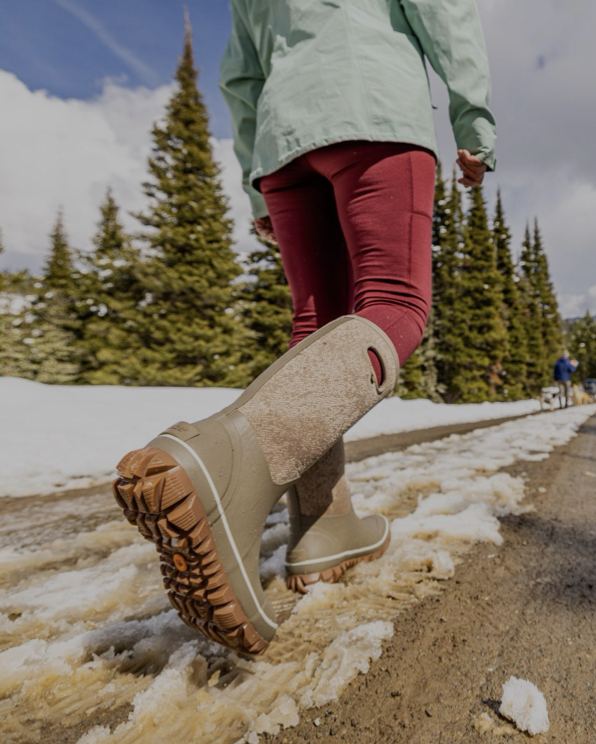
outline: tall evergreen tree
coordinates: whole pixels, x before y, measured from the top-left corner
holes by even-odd
[[[557,300],[550,274],[548,260],[543,245],[537,218],[534,222],[533,249],[534,257],[537,269],[535,276],[537,280],[536,290],[539,298],[546,363],[546,374],[551,375],[552,366],[562,351],[563,344],[562,320],[559,312]]]
[[[150,202],[149,211],[137,217],[147,229],[143,238],[150,251],[142,275],[144,295],[136,329],[135,353],[122,358],[123,374],[130,380],[143,385],[226,385],[233,374],[239,358],[241,326],[235,315],[233,281],[240,273],[231,245],[232,222],[227,218],[227,205],[212,154],[207,112],[196,83],[197,73],[194,65],[190,26],[187,20],[184,49],[176,74],[176,88],[167,108],[165,120],[153,128],[153,151],[149,163],[151,180],[143,185]]]
[[[36,382],[51,384],[71,384],[77,381],[79,373],[78,357],[74,333],[69,328],[71,320],[69,313],[69,308],[64,298],[57,296],[47,300],[42,310],[39,303],[33,308],[38,314],[30,327],[30,331],[24,342],[29,344],[30,352],[29,360],[34,369],[34,378]]]
[[[481,187],[475,186],[470,191],[471,204],[467,217],[459,285],[460,293],[458,300],[465,322],[458,325],[457,331],[460,337],[460,348],[456,358],[456,367],[450,382],[450,392],[455,402],[481,402],[495,399],[498,387],[501,383],[500,375],[506,343],[506,329],[501,315],[503,299],[500,287],[500,279],[497,271],[495,250],[487,219],[486,210]]]
[[[24,321],[24,311],[11,312],[10,306],[0,295],[0,376],[16,377],[33,380],[36,376],[37,368],[29,346],[31,338],[28,333],[28,326]]]
[[[413,399],[424,398],[437,402],[441,402],[442,389],[438,382],[436,359],[434,327],[434,315],[432,310],[420,345],[406,362],[401,371],[395,391],[397,395],[404,399]]]
[[[54,227],[50,235],[51,243],[50,254],[45,266],[43,274],[44,291],[56,291],[67,293],[73,288],[73,270],[72,253],[65,230],[63,212],[61,208],[58,213]]]
[[[523,280],[522,287],[525,312],[525,330],[528,343],[528,392],[533,395],[537,394],[543,386],[548,385],[552,380],[552,367],[563,347],[562,323],[558,308],[558,304],[550,276],[547,258],[543,248],[541,234],[536,220],[534,224],[533,240],[528,226],[526,229],[520,261],[520,268]]]
[[[523,324],[527,347],[526,370],[526,394],[533,396],[538,394],[540,390],[548,381],[545,373],[547,365],[543,334],[540,301],[537,289],[537,268],[529,226],[526,225],[518,269],[520,276],[520,281],[519,285],[523,310]]]
[[[50,254],[45,266],[41,281],[38,285],[38,294],[25,318],[23,328],[27,328],[27,334],[23,340],[30,348],[30,360],[34,368],[34,379],[40,382],[55,384],[63,384],[75,382],[78,374],[76,335],[78,324],[73,304],[73,292],[75,285],[75,273],[73,268],[72,255],[64,225],[63,214],[60,209],[53,231],[50,235],[51,243]]]
[[[109,188],[100,209],[101,215],[96,234],[93,239],[94,251],[80,255],[80,261],[83,268],[77,283],[76,311],[80,321],[81,381],[93,384],[129,384],[133,382],[123,375],[123,357],[135,354],[138,350],[138,337],[135,332],[138,322],[138,306],[144,296],[139,277],[141,262],[140,252],[132,246],[119,219],[119,208]]]
[[[467,321],[461,298],[461,277],[463,265],[464,227],[461,193],[458,187],[456,175],[453,171],[449,196],[445,196],[445,190],[439,179],[437,183],[435,215],[433,230],[433,300],[434,332],[438,381],[444,400],[449,403],[455,402],[459,396],[459,391],[453,387],[453,380],[458,371],[459,360],[465,351],[460,330]]]
[[[579,366],[574,376],[578,383],[587,378],[596,378],[596,317],[592,316],[587,310],[585,316],[568,324],[566,335],[566,346],[571,357],[575,357],[579,361]]]
[[[34,318],[30,307],[35,297],[33,293],[35,280],[27,270],[14,273],[5,272],[2,276],[2,286],[0,290],[0,376],[19,377],[34,380],[36,375],[36,365],[34,361],[30,346],[34,339],[31,335],[32,325]]]
[[[292,326],[292,303],[291,294],[283,268],[278,246],[259,237],[262,247],[255,250],[248,256],[246,272],[250,279],[244,284],[240,293],[240,314],[248,333],[234,382],[240,386],[245,387],[288,349]]]
[[[495,244],[497,267],[500,277],[500,284],[503,300],[502,312],[507,331],[507,346],[504,354],[502,375],[503,381],[499,396],[504,400],[517,400],[524,397],[527,353],[527,343],[524,330],[523,309],[517,286],[518,282],[511,253],[511,233],[506,224],[500,191],[498,191],[493,228],[493,240]]]

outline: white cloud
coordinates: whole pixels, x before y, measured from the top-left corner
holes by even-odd
[[[88,249],[99,215],[98,207],[109,185],[114,190],[127,230],[139,230],[139,223],[126,213],[143,209],[145,201],[141,185],[147,178],[146,162],[150,151],[152,123],[161,116],[172,91],[170,85],[151,90],[144,88],[130,89],[106,80],[101,96],[90,101],[58,99],[42,91],[32,92],[12,74],[0,70],[0,143],[0,223],[7,255],[3,262],[14,268],[25,266],[36,269],[42,264],[48,247],[48,236],[60,206],[64,207],[66,225],[72,246]],[[222,165],[222,181],[229,196],[238,250],[249,250],[254,244],[248,233],[250,214],[249,203],[240,186],[240,172],[229,140],[214,142],[216,156]]]

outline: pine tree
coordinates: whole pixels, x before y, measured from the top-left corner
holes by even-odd
[[[545,375],[546,365],[546,356],[542,331],[542,322],[539,296],[536,288],[537,280],[536,276],[537,270],[531,235],[528,225],[526,227],[518,269],[520,278],[519,286],[523,311],[523,325],[527,348],[526,371],[526,394],[532,396],[539,394],[540,390],[548,381]]]
[[[242,357],[238,366],[236,384],[245,387],[288,349],[292,326],[292,299],[277,245],[257,237],[263,247],[254,251],[248,256],[246,272],[250,279],[244,285],[240,293],[240,314],[248,333],[247,341],[244,347]]]
[[[29,346],[31,363],[34,369],[34,377],[36,381],[53,384],[63,384],[75,382],[78,374],[78,356],[76,344],[76,334],[78,322],[73,305],[73,293],[75,285],[75,273],[73,268],[72,253],[65,230],[62,211],[60,210],[53,230],[50,235],[51,243],[50,255],[46,263],[41,281],[38,286],[38,292],[27,315],[23,328],[27,332],[23,342]]]
[[[578,383],[588,378],[596,378],[596,317],[592,316],[587,310],[585,316],[568,324],[566,335],[566,345],[570,356],[574,357],[578,360],[579,364],[577,371],[573,376]]]
[[[77,283],[76,311],[80,321],[81,381],[92,384],[130,384],[131,380],[123,376],[122,359],[139,351],[133,346],[139,340],[135,332],[138,315],[138,306],[144,295],[139,279],[141,267],[141,257],[139,251],[133,248],[119,219],[119,208],[109,188],[100,209],[101,217],[96,234],[93,239],[94,250],[79,257],[83,268]]]
[[[563,347],[562,323],[554,290],[550,276],[547,258],[543,248],[539,227],[535,220],[533,240],[527,225],[520,260],[522,297],[524,308],[525,331],[528,343],[528,394],[537,395],[541,388],[552,381],[552,368]]]
[[[515,271],[511,253],[511,233],[505,222],[500,190],[498,190],[495,215],[493,223],[493,236],[496,252],[497,269],[500,276],[500,285],[503,298],[502,314],[507,330],[507,346],[504,354],[502,375],[503,381],[499,397],[504,400],[518,400],[525,396],[525,386],[527,351],[527,343],[524,329],[523,310],[517,285],[518,281]]]
[[[143,186],[150,201],[149,212],[136,216],[147,229],[144,237],[149,257],[141,273],[144,295],[135,329],[134,353],[122,359],[123,376],[139,385],[226,385],[234,373],[241,347],[241,326],[236,316],[232,281],[241,273],[231,246],[231,222],[227,217],[227,206],[209,141],[208,115],[196,82],[197,72],[194,66],[190,26],[187,20],[184,49],[176,74],[176,90],[167,108],[165,120],[153,128],[153,152],[148,164],[152,179]]]
[[[552,379],[552,367],[559,356],[563,348],[562,320],[559,312],[557,300],[550,274],[547,257],[543,246],[537,218],[534,222],[533,249],[537,269],[536,276],[538,281],[536,287],[537,293],[539,298],[546,365],[545,376]]]
[[[40,313],[32,324],[30,332],[24,342],[30,344],[30,361],[34,368],[34,378],[37,382],[49,384],[71,384],[77,381],[79,373],[78,359],[75,350],[75,336],[68,328],[70,318],[68,305],[63,297],[57,296],[47,300],[42,311],[39,304],[33,310]]]
[[[2,277],[3,283],[0,292],[0,376],[7,376],[24,378],[34,380],[36,373],[36,366],[33,360],[29,344],[34,340],[30,336],[31,325],[34,319],[31,309],[31,304],[36,297],[32,294],[35,280],[26,269],[15,273],[4,272]]]
[[[461,281],[464,240],[464,223],[461,196],[455,172],[453,172],[449,197],[445,196],[445,189],[440,180],[437,184],[433,233],[433,300],[434,332],[437,376],[443,399],[450,404],[458,400],[460,393],[453,385],[453,380],[458,370],[459,360],[465,352],[463,339],[460,329],[466,324],[465,309],[461,301]]]
[[[35,379],[37,368],[32,356],[29,344],[28,326],[24,320],[25,311],[11,312],[9,303],[3,302],[4,298],[0,297],[0,376],[17,377],[31,380]]]
[[[466,222],[461,270],[459,280],[459,305],[466,321],[456,327],[460,337],[459,352],[456,356],[456,367],[450,381],[450,392],[456,402],[481,402],[495,399],[498,387],[501,383],[500,375],[506,343],[506,330],[501,315],[503,301],[496,264],[496,255],[491,233],[489,229],[481,187],[477,186],[471,189],[470,197],[471,203]]]
[[[406,362],[401,371],[395,390],[395,394],[404,399],[416,399],[423,398],[438,402],[442,401],[441,395],[442,389],[438,382],[436,363],[436,357],[433,310],[430,314],[421,344]]]
[[[65,293],[69,293],[73,285],[73,268],[72,255],[64,225],[64,217],[62,209],[60,209],[53,229],[50,235],[51,243],[51,251],[44,269],[44,287],[46,291],[57,291]]]

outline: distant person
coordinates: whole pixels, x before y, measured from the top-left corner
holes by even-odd
[[[559,390],[559,398],[560,408],[563,408],[563,399],[565,402],[565,409],[569,404],[569,399],[571,391],[571,376],[579,366],[579,362],[575,359],[569,359],[568,355],[565,351],[554,365],[554,379],[558,386]]]
[[[475,0],[231,0],[232,32],[221,66],[221,88],[231,111],[234,143],[258,234],[278,243],[293,300],[292,348],[253,382],[236,403],[205,421],[177,425],[122,460],[115,491],[126,515],[162,552],[164,578],[172,602],[185,622],[218,642],[251,654],[265,650],[276,629],[275,614],[260,584],[258,569],[260,541],[266,518],[283,493],[288,493],[291,531],[286,563],[290,587],[302,592],[315,581],[336,581],[351,564],[380,557],[390,540],[389,522],[378,514],[359,519],[353,510],[344,469],[343,433],[394,389],[399,369],[420,344],[431,305],[432,225],[437,149],[426,60],[448,86],[451,120],[464,187],[481,185],[485,172],[494,168],[495,121],[489,106],[490,78],[482,28]]]

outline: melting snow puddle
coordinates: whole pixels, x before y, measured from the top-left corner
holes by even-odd
[[[383,643],[392,636],[394,616],[422,598],[439,592],[441,582],[453,576],[458,559],[474,542],[502,543],[497,517],[525,512],[523,480],[498,471],[516,461],[545,459],[553,448],[569,441],[595,408],[591,406],[545,414],[371,458],[347,467],[358,512],[384,514],[391,519],[392,542],[383,559],[351,569],[345,583],[316,585],[306,597],[298,598],[285,588],[283,566],[288,529],[287,513],[282,504],[272,513],[263,540],[262,576],[282,622],[277,636],[264,657],[246,660],[209,642],[182,625],[163,593],[155,550],[118,518],[115,506],[109,508],[103,496],[70,499],[71,517],[95,510],[105,522],[80,534],[60,529],[69,508],[60,500],[31,506],[32,513],[46,525],[33,542],[25,531],[19,544],[8,530],[10,546],[0,549],[0,703],[5,743],[34,744],[70,728],[82,732],[77,744],[123,744],[177,741],[205,744],[258,741],[258,734],[298,724],[299,710],[335,700],[346,684],[381,655]],[[25,524],[27,515],[14,512],[14,524]]]

